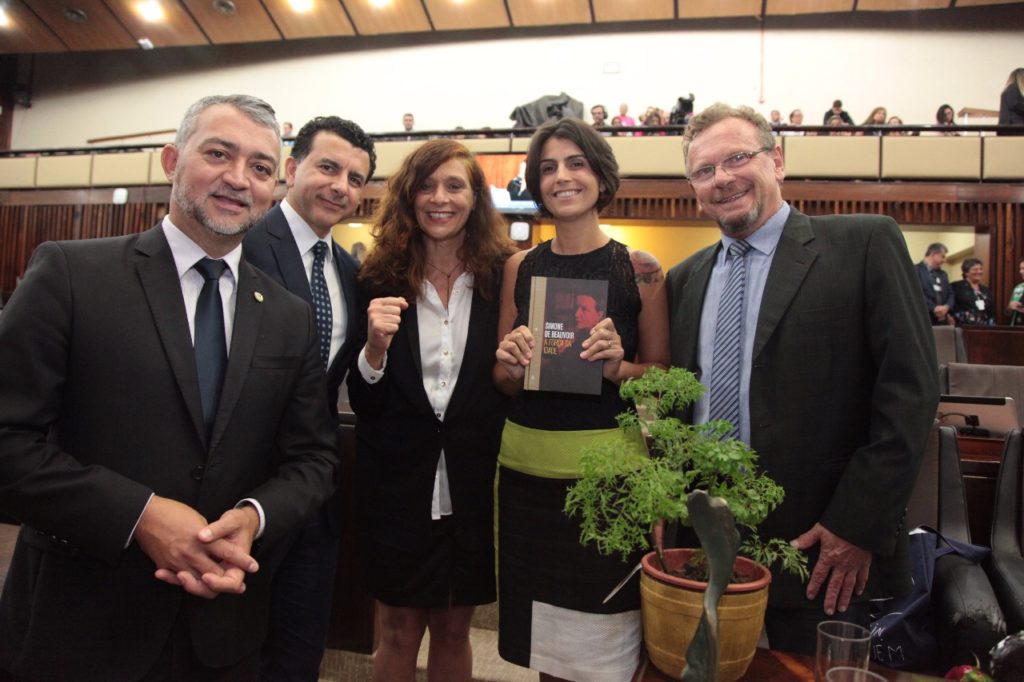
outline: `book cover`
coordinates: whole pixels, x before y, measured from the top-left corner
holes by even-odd
[[[603,361],[590,362],[580,358],[583,342],[589,337],[591,329],[606,316],[608,281],[596,280],[533,276],[531,280],[531,293],[528,323],[536,343],[535,350],[526,371],[524,386],[527,390],[542,390],[597,395],[601,392]]]

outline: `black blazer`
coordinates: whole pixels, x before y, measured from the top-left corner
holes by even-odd
[[[23,522],[0,603],[0,668],[34,679],[135,680],[152,667],[179,613],[184,608],[198,659],[214,668],[234,664],[256,649],[265,635],[271,575],[267,566],[287,535],[330,495],[337,463],[335,430],[323,399],[325,388],[314,321],[308,306],[243,261],[240,266],[233,334],[222,394],[210,443],[206,442],[193,349],[177,271],[161,227],[134,236],[41,244],[0,321],[0,511]],[[246,579],[246,593],[203,600],[153,578],[155,566],[135,542],[124,546],[152,493],[184,502],[212,521],[246,497],[256,498],[266,512],[266,532],[253,550],[263,569]]]
[[[915,264],[915,269],[923,297],[924,304],[932,324],[943,324],[932,315],[932,310],[939,305],[947,305],[952,313],[954,302],[953,292],[946,272],[940,269],[936,274],[939,280],[939,290],[935,291],[935,278],[927,264],[922,261]]]
[[[891,218],[865,215],[808,217],[792,209],[770,267],[757,322],[750,382],[751,445],[760,456],[759,465],[785,489],[785,500],[761,527],[762,538],[792,539],[819,523],[845,539],[874,553],[867,596],[901,593],[909,587],[908,541],[903,517],[939,400],[933,336],[921,307],[919,290],[901,232]],[[704,249],[669,271],[672,364],[697,371],[699,328],[704,297],[719,244]],[[809,604],[798,578],[775,571],[769,597],[771,605],[793,608]],[[820,609],[825,589],[813,604]],[[817,547],[809,554],[812,562],[817,560]]]
[[[959,325],[988,325],[995,324],[995,304],[989,288],[984,285],[979,285],[979,291],[977,295],[971,284],[965,278],[951,284],[954,302],[951,312]],[[984,310],[979,310],[976,305],[978,300],[983,301],[985,306]]]
[[[429,546],[433,484],[440,452],[444,448],[453,509],[452,519],[457,546],[479,549],[493,544],[493,479],[508,400],[495,389],[492,378],[497,343],[498,295],[488,302],[474,290],[465,353],[456,385],[442,422],[435,416],[423,387],[416,305],[412,303],[403,313],[400,326],[389,348],[384,378],[374,386],[366,383],[354,362],[348,376],[349,393],[357,419],[356,497],[361,517],[359,528],[373,541],[413,550]],[[361,290],[360,297],[367,302],[376,295]]]
[[[243,257],[287,289],[307,302],[312,310],[312,296],[309,282],[296,243],[279,203],[271,209],[246,235],[243,242]],[[359,266],[353,257],[332,240],[332,251],[344,297],[347,324],[344,342],[327,371],[328,403],[336,413],[338,401],[338,391],[355,352],[362,346],[357,343],[360,336],[365,334],[365,308],[361,309],[356,305],[356,276]]]

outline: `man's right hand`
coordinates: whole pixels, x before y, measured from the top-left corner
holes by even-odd
[[[191,594],[211,599],[220,594],[203,582],[202,575],[223,576],[226,569],[224,556],[230,556],[236,567],[246,572],[255,562],[253,558],[230,547],[218,546],[229,542],[223,538],[206,544],[199,539],[199,532],[209,525],[205,518],[189,506],[168,498],[154,496],[140,519],[133,538],[157,567],[155,577],[165,582],[182,587]]]
[[[364,349],[366,360],[374,370],[382,370],[384,357],[391,343],[401,324],[401,312],[408,308],[408,303],[404,297],[383,297],[371,300],[367,309],[368,321],[368,333],[366,345]]]

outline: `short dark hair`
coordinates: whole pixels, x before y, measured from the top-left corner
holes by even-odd
[[[556,138],[572,142],[580,148],[591,169],[598,178],[600,191],[596,205],[598,212],[611,203],[620,183],[618,163],[610,146],[601,134],[579,119],[571,118],[565,118],[544,123],[533,135],[527,156],[526,183],[530,194],[538,204],[540,215],[551,218],[550,212],[541,204],[540,169],[543,148],[549,139]]]
[[[843,104],[841,100],[839,99],[835,99],[832,105],[833,108],[839,107],[837,108],[842,108]]]
[[[975,266],[983,266],[983,263],[981,259],[974,257],[969,257],[964,260],[961,265],[961,271],[964,276]]]
[[[600,104],[595,104],[590,109],[591,113],[596,109],[600,109],[606,116],[607,114],[607,110],[604,105]]]
[[[336,135],[352,144],[353,146],[366,151],[369,157],[369,172],[367,180],[373,177],[375,171],[377,158],[373,141],[357,123],[335,116],[314,117],[303,126],[294,139],[294,143],[291,149],[291,157],[298,163],[305,159],[311,151],[316,133],[325,132]]]
[[[930,243],[926,249],[925,257],[926,257],[938,252],[947,253],[949,249],[942,243]]]

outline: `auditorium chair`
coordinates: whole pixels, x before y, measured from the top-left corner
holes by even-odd
[[[966,363],[966,353],[963,338],[962,328],[945,325],[941,326],[937,325],[932,327],[936,349],[937,361],[940,366],[955,363]]]
[[[1022,505],[1022,490],[1024,483],[1022,476],[1022,461],[1024,441],[1020,430],[1015,430],[1007,436],[997,484],[991,539],[992,553],[986,565],[991,583],[1005,615],[1008,631],[1012,633],[1024,630],[1024,509]]]
[[[944,669],[954,665],[973,663],[975,654],[984,664],[992,646],[1005,636],[1006,628],[999,602],[984,568],[957,554],[947,554],[936,560],[931,602],[933,623],[941,660],[936,663]],[[951,426],[935,426],[932,430],[912,496],[907,508],[906,527],[911,529],[921,525],[931,526],[947,537],[969,543],[969,528],[956,431]]]
[[[949,363],[944,369],[940,368],[940,382],[941,392],[946,394],[974,396],[1013,397],[1018,415],[1018,423],[1024,424],[1024,367],[1018,366],[957,363]]]

